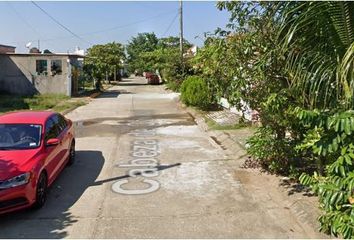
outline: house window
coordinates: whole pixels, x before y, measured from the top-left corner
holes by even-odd
[[[51,71],[52,75],[54,75],[58,74],[58,75],[62,74],[62,60],[52,60],[51,63]]]
[[[36,60],[36,69],[37,75],[47,75],[47,60]]]

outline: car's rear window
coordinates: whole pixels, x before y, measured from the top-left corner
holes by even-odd
[[[41,125],[35,124],[0,124],[0,150],[21,149],[27,149],[36,148],[40,146],[41,136]]]

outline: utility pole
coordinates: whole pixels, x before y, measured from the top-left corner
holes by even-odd
[[[180,55],[182,67],[182,71],[184,72],[184,68],[183,55],[183,11],[182,9],[183,5],[182,0],[180,0],[179,3],[180,3],[179,5],[179,9],[180,25]]]

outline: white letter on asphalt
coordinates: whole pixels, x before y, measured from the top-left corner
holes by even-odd
[[[158,181],[146,179],[142,181],[150,185],[150,187],[149,188],[138,190],[140,189],[136,190],[123,189],[121,186],[124,184],[128,183],[129,181],[125,179],[126,180],[122,180],[115,182],[112,186],[112,190],[117,193],[128,195],[133,195],[146,194],[151,193],[158,190],[160,185]]]

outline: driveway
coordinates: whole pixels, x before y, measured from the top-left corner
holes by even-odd
[[[301,223],[288,210],[269,199],[261,200],[254,195],[258,192],[249,190],[247,183],[235,170],[238,159],[233,159],[202,130],[195,123],[193,117],[178,106],[178,94],[166,92],[163,86],[148,86],[144,78],[128,78],[88,104],[77,109],[66,115],[75,122],[77,138],[77,162],[71,167],[66,168],[50,190],[49,198],[45,207],[38,211],[26,210],[21,212],[9,214],[0,218],[0,238],[7,238],[290,238],[303,238],[318,237],[316,231]]]

